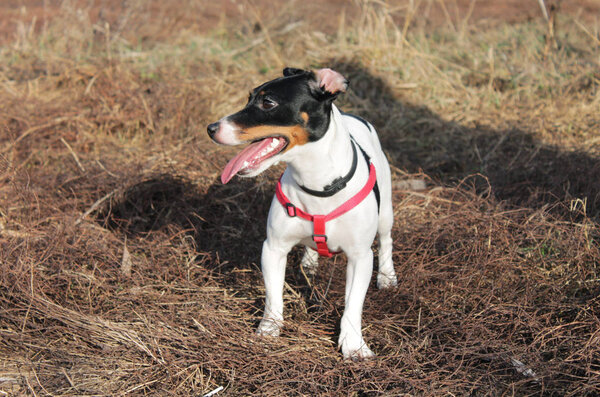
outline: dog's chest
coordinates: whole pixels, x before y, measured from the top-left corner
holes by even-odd
[[[362,245],[371,243],[375,236],[378,215],[376,202],[372,197],[368,197],[342,215],[325,223],[325,233],[323,233],[329,251],[334,252],[344,251],[348,248],[360,242]],[[281,237],[287,240],[299,241],[303,245],[317,249],[314,236],[321,234],[319,228],[315,228],[314,222],[298,216],[289,216],[295,211],[288,211],[279,203],[274,203],[278,206],[276,211],[279,216],[270,217],[268,226]],[[291,191],[290,196],[294,197],[291,201],[304,211],[313,215],[326,215],[345,203],[346,199],[316,198],[310,197],[300,201],[296,191]]]

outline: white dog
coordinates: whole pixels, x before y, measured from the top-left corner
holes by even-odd
[[[311,71],[287,68],[283,72],[284,76],[263,84],[252,91],[245,108],[208,126],[208,133],[213,140],[224,145],[251,143],[227,164],[220,178],[225,184],[236,174],[248,177],[257,175],[280,160],[289,164],[280,181],[268,215],[267,238],[263,245],[261,261],[266,291],[265,313],[256,333],[260,335],[278,336],[283,323],[283,291],[287,254],[297,243],[307,247],[301,264],[309,268],[316,265],[319,254],[326,257],[342,250],[348,257],[344,311],[338,343],[345,358],[359,359],[374,356],[362,337],[361,322],[363,304],[370,281],[373,265],[372,243],[378,232],[380,244],[377,283],[379,288],[395,286],[397,282],[392,260],[392,243],[391,232],[393,221],[390,169],[373,126],[359,117],[340,112],[332,103],[338,94],[346,90],[348,83],[341,74],[330,69]]]

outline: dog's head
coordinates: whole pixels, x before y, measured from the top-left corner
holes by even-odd
[[[285,155],[296,147],[319,140],[326,132],[329,125],[332,102],[342,92],[346,91],[348,82],[341,74],[330,69],[321,69],[314,71],[290,68],[284,68],[282,77],[267,82],[252,90],[247,104],[243,109],[208,126],[208,134],[215,142],[226,145],[251,144],[245,148],[227,164],[221,176],[222,183],[226,183],[236,174],[249,177],[257,175],[278,161],[285,160]]]

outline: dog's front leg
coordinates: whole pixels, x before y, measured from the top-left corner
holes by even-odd
[[[338,343],[345,358],[350,358],[355,360],[375,356],[366,344],[362,336],[362,311],[364,301],[372,273],[373,267],[373,253],[370,248],[360,253],[348,253],[348,262],[346,280],[345,310],[341,322],[341,329]]]
[[[265,287],[266,294],[264,314],[257,330],[257,334],[263,336],[279,336],[280,329],[283,325],[283,291],[288,249],[283,249],[277,246],[267,238],[263,245],[261,260],[261,264]]]

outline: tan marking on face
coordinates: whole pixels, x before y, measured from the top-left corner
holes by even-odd
[[[301,112],[300,115],[303,120],[304,120],[305,126],[308,121],[309,119],[309,117],[308,113],[304,112]]]
[[[257,126],[243,129],[244,133],[240,134],[240,139],[247,141],[253,141],[272,136],[283,136],[287,138],[289,142],[288,147],[283,151],[285,152],[297,145],[305,145],[309,140],[309,133],[305,128],[299,125],[289,126],[273,126],[265,125],[263,126]]]

